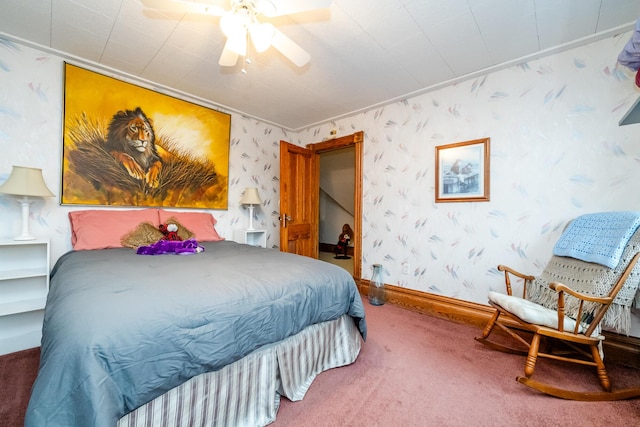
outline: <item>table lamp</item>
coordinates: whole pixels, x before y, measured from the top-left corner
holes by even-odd
[[[247,230],[254,230],[253,221],[254,213],[254,209],[255,205],[261,205],[262,201],[260,198],[257,188],[246,188],[246,189],[240,202],[243,205],[247,206],[249,210],[249,225]]]
[[[29,233],[29,216],[30,206],[33,202],[35,197],[53,197],[54,195],[48,188],[45,183],[43,178],[41,169],[17,166],[13,166],[12,172],[9,177],[0,187],[0,193],[15,196],[21,196],[15,200],[21,205],[22,211],[22,233],[13,240],[33,240],[36,238]]]

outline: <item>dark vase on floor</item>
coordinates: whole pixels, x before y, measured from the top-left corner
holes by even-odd
[[[385,291],[384,282],[382,278],[382,264],[373,264],[373,274],[369,286],[368,297],[370,305],[379,306],[385,304],[386,296]]]

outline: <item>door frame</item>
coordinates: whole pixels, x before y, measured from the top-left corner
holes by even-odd
[[[353,241],[354,254],[353,259],[354,261],[353,278],[359,281],[362,277],[362,199],[363,159],[364,145],[364,132],[360,131],[353,134],[325,141],[307,145],[306,148],[310,149],[314,154],[317,164],[319,164],[319,154],[352,146],[355,148],[354,180],[354,231],[355,237]],[[319,176],[317,176],[318,187],[317,191],[319,192]]]

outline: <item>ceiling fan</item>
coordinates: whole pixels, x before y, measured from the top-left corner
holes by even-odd
[[[227,39],[219,60],[219,66],[235,66],[240,56],[246,57],[248,41],[250,39],[256,52],[260,53],[266,51],[271,45],[296,65],[302,67],[310,61],[310,54],[281,32],[270,23],[261,23],[258,19],[259,14],[269,18],[309,11],[329,7],[332,0],[209,0],[205,1],[189,0],[140,0],[143,5],[150,9],[187,13],[192,13],[216,16],[220,16],[220,27]],[[228,4],[230,8],[224,9],[223,4]]]

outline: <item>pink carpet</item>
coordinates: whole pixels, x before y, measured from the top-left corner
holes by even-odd
[[[523,373],[524,357],[493,351],[472,339],[481,333],[479,329],[408,311],[388,304],[377,308],[366,303],[369,336],[356,362],[348,366],[331,370],[318,375],[303,401],[291,402],[283,397],[274,427],[377,426],[631,426],[640,425],[640,399],[614,402],[583,402],[567,401],[543,395],[516,382],[515,377]],[[38,365],[39,348],[0,357],[0,427],[21,427],[29,395]],[[534,378],[561,385],[600,390],[593,369],[540,359]],[[614,388],[640,386],[640,370],[609,363],[608,368]]]
[[[23,425],[24,421],[24,417],[30,395],[32,385],[36,378],[39,364],[40,352],[40,347],[0,356],[0,427],[18,427]]]
[[[274,426],[496,426],[618,426],[640,425],[640,399],[614,402],[575,402],[549,397],[516,382],[515,377],[523,374],[524,357],[493,351],[472,339],[480,334],[480,329],[408,311],[388,304],[377,308],[365,302],[369,332],[368,338],[357,361],[349,366],[331,370],[319,375],[302,401],[292,402],[283,398]],[[595,391],[599,388],[594,369],[540,359],[534,378],[557,384],[581,386]],[[609,364],[608,371],[615,387],[640,386],[640,370]]]

